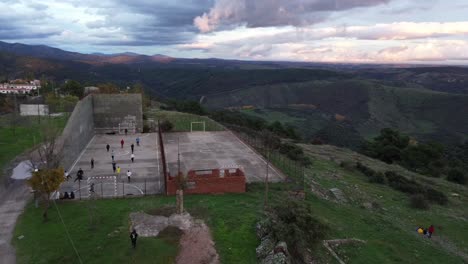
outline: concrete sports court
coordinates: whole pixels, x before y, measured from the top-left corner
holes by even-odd
[[[119,197],[131,195],[136,195],[164,193],[164,179],[162,176],[162,168],[160,168],[159,151],[156,133],[148,133],[146,134],[118,135],[105,135],[99,134],[94,136],[75,162],[69,169],[72,179],[63,183],[60,190],[62,193],[74,191],[75,195],[75,199],[79,199],[80,191],[82,198],[89,198],[90,194],[89,189],[89,184],[94,183],[94,193],[99,197]],[[114,151],[116,166],[120,166],[121,170],[119,175],[113,172],[111,153],[113,148]],[[73,182],[80,167],[84,172],[84,180]],[[131,161],[131,144],[134,143],[134,152],[135,158],[133,164]],[[127,170],[132,171],[131,182],[127,181]],[[136,137],[140,137],[140,146],[136,146]],[[90,164],[91,158],[94,158],[94,169],[92,169]],[[125,141],[122,149],[120,143],[121,139]],[[106,147],[108,143],[111,147],[108,153]]]
[[[168,171],[172,175],[177,175],[178,159],[178,147],[180,154],[180,170],[185,173],[189,170],[198,170],[224,168],[241,168],[245,173],[247,182],[264,182],[266,174],[266,163],[263,158],[229,131],[218,131],[216,132],[187,132],[167,133],[163,135],[164,146],[166,155],[166,161],[168,165]],[[279,182],[285,178],[279,171],[270,166],[269,169],[269,182]]]

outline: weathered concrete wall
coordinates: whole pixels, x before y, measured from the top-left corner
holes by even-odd
[[[49,114],[49,109],[48,105],[40,104],[20,104],[20,115],[23,116],[37,116],[42,115],[40,116],[45,116]]]
[[[65,170],[68,170],[82,151],[87,145],[94,135],[93,101],[92,96],[87,96],[77,103],[70,117],[59,141],[59,143],[62,148],[62,159],[61,163]]]
[[[118,132],[119,124],[125,128],[126,125],[130,123],[134,123],[137,132],[142,132],[143,128],[143,121],[142,98],[141,94],[93,94],[94,118],[95,127],[97,132],[108,132],[113,131]]]

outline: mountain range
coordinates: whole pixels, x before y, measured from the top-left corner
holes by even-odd
[[[86,85],[94,85],[106,82],[112,82],[125,87],[137,82],[142,84],[146,91],[160,98],[171,98],[200,101],[204,106],[214,109],[237,109],[251,115],[259,116],[271,121],[281,121],[297,127],[306,141],[319,137],[330,143],[352,147],[359,142],[375,135],[384,127],[396,128],[421,140],[438,140],[451,143],[458,143],[468,138],[468,67],[424,65],[372,65],[261,61],[242,61],[236,60],[175,58],[158,54],[151,56],[128,52],[115,54],[85,54],[67,51],[42,45],[30,45],[0,42],[0,79],[13,79],[27,76],[42,77],[60,82],[72,78]]]

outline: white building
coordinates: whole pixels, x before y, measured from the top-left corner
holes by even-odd
[[[41,88],[40,87],[40,81],[38,80],[28,82],[24,83],[6,83],[0,84],[0,93],[5,94],[29,94],[36,91]]]

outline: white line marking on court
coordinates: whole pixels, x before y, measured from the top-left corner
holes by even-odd
[[[86,146],[82,151],[71,167],[68,171],[70,174],[77,163],[81,158],[84,153],[88,148],[91,142],[94,140],[95,136],[94,134],[91,140],[90,140]]]
[[[141,194],[144,194],[144,192],[138,187],[132,184],[124,183],[123,182],[124,185],[131,186],[135,188],[141,192]]]
[[[124,156],[130,154],[130,152],[128,151],[124,151],[126,152],[119,152],[114,156]]]

